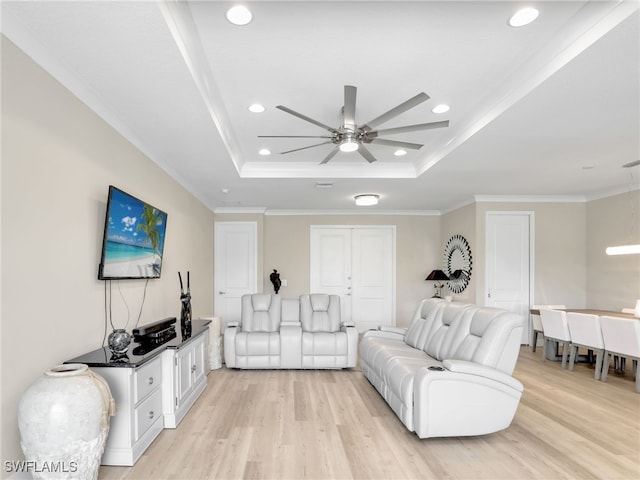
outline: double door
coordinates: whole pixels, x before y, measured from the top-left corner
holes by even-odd
[[[395,226],[312,226],[310,234],[310,293],[320,293],[335,294],[341,297],[342,321],[353,321],[360,332],[382,325],[395,325]]]

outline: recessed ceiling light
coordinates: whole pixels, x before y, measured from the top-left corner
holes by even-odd
[[[369,206],[376,205],[380,196],[381,195],[375,194],[362,194],[354,196],[356,205],[361,206]]]
[[[266,156],[271,154],[271,151],[265,148],[261,149],[260,149],[258,153],[261,155]]]
[[[432,109],[432,112],[437,114],[442,113],[448,112],[450,108],[448,105],[444,104],[439,104]]]
[[[256,103],[249,106],[248,109],[253,113],[261,113],[265,111],[265,107],[263,105],[259,104]]]
[[[538,17],[539,13],[537,9],[530,7],[526,7],[516,12],[509,20],[509,25],[513,27],[519,27],[527,25],[532,22]]]
[[[226,16],[229,22],[235,25],[241,26],[250,23],[252,19],[252,15],[248,8],[239,5],[233,7],[228,10]]]
[[[395,157],[396,156],[403,156],[407,154],[407,151],[402,149],[399,149],[394,152]]]

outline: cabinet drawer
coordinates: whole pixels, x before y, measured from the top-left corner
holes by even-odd
[[[162,421],[162,402],[161,389],[157,389],[154,393],[142,402],[138,407],[134,409],[134,441],[138,441],[141,436],[157,421]]]
[[[162,373],[162,365],[159,357],[134,372],[134,404],[136,404],[154,390],[161,385]]]

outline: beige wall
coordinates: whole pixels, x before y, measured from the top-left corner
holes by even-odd
[[[178,271],[190,271],[194,317],[213,313],[213,213],[198,201],[2,36],[2,175],[1,206],[2,239],[1,342],[2,376],[2,444],[0,457],[4,460],[22,459],[17,426],[17,406],[24,389],[48,368],[101,346],[105,329],[104,282],[96,280],[103,232],[108,185],[113,184],[167,212],[168,217],[162,278],[149,281],[140,325],[180,314]],[[142,301],[145,281],[127,280],[118,283],[130,309],[128,329],[133,329]],[[127,315],[117,284],[113,281],[113,316],[116,327],[124,327]]]
[[[586,295],[589,307],[611,310],[623,308],[633,308],[637,299],[640,299],[640,255],[609,256],[605,254],[606,247],[629,244],[640,244],[640,189],[626,193],[592,201],[587,204],[587,222],[586,237],[587,259]]]
[[[485,279],[485,214],[490,211],[511,211],[534,212],[534,262],[534,297],[531,304],[563,304],[577,308],[586,307],[586,266],[587,262],[585,241],[586,221],[586,203],[487,203],[476,203],[477,228],[476,233],[477,256],[478,262],[473,264],[477,267],[476,303],[484,305]]]

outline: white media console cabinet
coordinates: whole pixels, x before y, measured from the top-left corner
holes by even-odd
[[[209,320],[193,320],[190,338],[183,338],[180,333],[160,345],[145,345],[133,343],[125,354],[115,356],[106,346],[70,360],[64,363],[84,363],[108,382],[118,410],[115,416],[111,417],[110,430],[102,461],[103,465],[132,466],[164,428],[176,428],[206,387],[209,369],[208,354]]]

